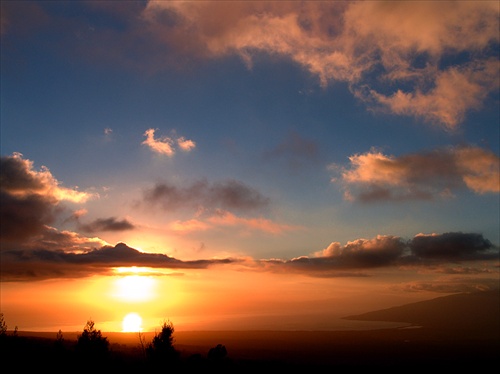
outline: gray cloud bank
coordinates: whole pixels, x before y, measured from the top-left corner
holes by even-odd
[[[462,262],[487,261],[499,260],[498,248],[480,234],[472,233],[451,232],[442,234],[420,234],[408,241],[396,236],[380,236],[370,239],[358,239],[343,245],[335,241],[325,249],[310,256],[304,256],[288,260],[271,259],[253,260],[232,258],[183,261],[158,253],[144,253],[120,243],[113,247],[108,245],[85,252],[48,249],[12,250],[2,252],[2,281],[35,280],[56,277],[72,277],[87,276],[98,273],[110,274],[111,268],[133,266],[173,269],[202,269],[213,265],[234,264],[249,270],[261,271],[302,273],[306,275],[322,277],[355,276],[363,275],[362,271],[375,268],[412,266],[431,267],[446,264],[458,264]]]

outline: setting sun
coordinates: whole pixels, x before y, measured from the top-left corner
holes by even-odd
[[[138,332],[142,331],[142,318],[136,313],[128,313],[124,318],[122,322],[122,332]]]

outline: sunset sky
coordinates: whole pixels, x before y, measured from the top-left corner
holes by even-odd
[[[1,310],[10,329],[50,331],[82,329],[88,319],[107,332],[138,327],[150,331],[169,318],[177,329],[338,329],[339,317],[455,293],[499,289],[500,204],[499,1],[421,2],[126,1],[1,1]],[[129,312],[141,317],[125,327],[121,322]]]

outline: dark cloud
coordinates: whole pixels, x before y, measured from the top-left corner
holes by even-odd
[[[499,260],[499,248],[494,245],[480,234],[472,233],[450,232],[450,233],[425,235],[419,234],[409,241],[395,236],[378,236],[372,239],[358,239],[343,246],[337,242],[331,243],[326,249],[315,253],[313,257],[303,256],[289,260],[262,260],[257,264],[271,271],[289,271],[324,277],[335,277],[341,274],[348,274],[346,270],[359,271],[376,268],[386,267],[417,266],[434,266],[450,262]],[[367,276],[362,272],[351,273],[351,276]]]
[[[273,149],[264,153],[264,159],[267,161],[284,161],[290,169],[297,170],[319,160],[319,148],[317,142],[305,138],[296,132],[291,132],[284,140]]]
[[[25,248],[31,244],[44,245],[41,240],[45,241],[45,237],[54,233],[50,226],[56,219],[63,209],[60,203],[64,200],[79,202],[87,200],[91,195],[71,189],[62,187],[60,182],[53,176],[47,168],[43,167],[38,171],[33,169],[33,164],[30,160],[24,159],[22,155],[17,152],[10,156],[2,156],[0,160],[0,247],[2,251],[14,248]]]
[[[491,258],[488,250],[493,248],[492,243],[480,234],[455,232],[428,235],[420,234],[414,237],[409,246],[413,254],[417,257],[425,260],[429,259],[462,260],[477,260]]]
[[[41,247],[5,250],[2,254],[2,281],[35,280],[56,277],[78,277],[96,274],[112,274],[112,268],[126,266],[138,266],[171,269],[203,269],[212,265],[225,264],[237,264],[248,270],[265,271],[280,273],[298,273],[315,277],[360,277],[371,276],[367,271],[379,268],[401,268],[428,269],[433,272],[450,264],[456,264],[463,262],[499,260],[499,248],[493,245],[480,234],[472,233],[419,234],[409,241],[396,236],[380,236],[370,239],[358,239],[343,245],[337,242],[332,243],[325,249],[310,256],[301,256],[290,260],[272,259],[253,260],[232,258],[184,261],[158,253],[144,253],[120,243],[115,246],[106,245],[88,250],[83,250],[92,244],[88,239],[72,232],[60,232],[55,229],[46,229],[37,242]],[[470,270],[459,272],[458,270],[450,274],[470,275],[479,274]],[[487,269],[482,269],[484,274],[488,273]]]
[[[158,183],[152,188],[145,191],[143,197],[144,202],[154,205],[158,204],[167,210],[174,210],[182,208],[196,208],[250,211],[262,209],[269,205],[269,198],[262,195],[259,191],[244,184],[236,180],[231,180],[210,184],[205,180],[199,180],[186,187],[178,187],[174,185],[166,183]]]
[[[2,271],[1,275],[2,281],[17,281],[38,280],[50,278],[69,278],[111,273],[111,268],[125,266],[140,266],[157,268],[180,269],[202,269],[215,264],[227,264],[237,261],[232,259],[222,259],[183,261],[161,254],[144,253],[129,247],[125,243],[120,243],[115,246],[106,246],[83,253],[77,253],[60,250],[35,249],[31,250],[12,250],[2,253]]]
[[[117,220],[117,218],[113,217],[108,218],[103,218],[97,219],[87,224],[83,224],[79,225],[79,229],[87,233],[92,233],[106,231],[123,231],[132,230],[136,227],[126,219],[121,220]]]

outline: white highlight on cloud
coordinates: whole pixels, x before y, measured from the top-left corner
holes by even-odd
[[[77,187],[71,188],[62,187],[59,181],[55,178],[47,167],[42,166],[39,171],[34,170],[33,161],[23,158],[22,153],[14,152],[11,157],[6,157],[3,167],[7,178],[10,171],[14,172],[17,168],[17,176],[20,180],[2,180],[3,187],[10,195],[18,197],[23,197],[36,194],[44,198],[54,199],[58,201],[64,200],[76,203],[83,203],[99,195],[86,192],[77,191]]]
[[[164,137],[155,138],[155,129],[151,128],[144,133],[145,138],[147,139],[142,142],[142,144],[146,145],[153,151],[157,153],[165,155],[170,157],[174,155],[176,151],[175,148],[175,143],[183,151],[189,152],[196,147],[196,143],[194,141],[183,138],[185,137],[180,137],[175,139],[171,137],[163,136]]]

